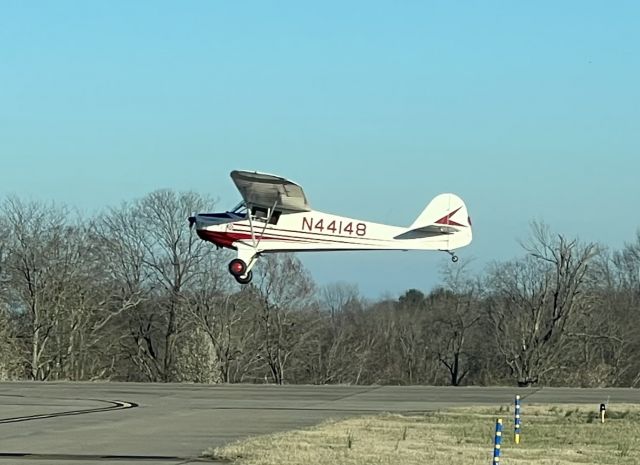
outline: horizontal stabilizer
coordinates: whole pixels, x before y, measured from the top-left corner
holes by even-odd
[[[458,231],[458,229],[448,226],[432,225],[411,229],[395,237],[395,239],[412,239],[430,237],[452,234]]]

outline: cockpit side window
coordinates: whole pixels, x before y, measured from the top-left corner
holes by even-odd
[[[281,213],[280,211],[274,211],[270,219],[269,224],[273,224],[273,225],[277,224]]]
[[[259,221],[266,222],[267,218],[269,219],[269,224],[277,224],[277,223],[282,212],[274,210],[270,218],[269,218],[269,212],[267,208],[259,207],[253,207],[251,212],[254,220]]]

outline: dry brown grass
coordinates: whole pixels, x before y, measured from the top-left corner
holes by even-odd
[[[518,446],[512,442],[512,406],[462,408],[433,412],[418,416],[385,415],[353,418],[335,422],[328,422],[303,430],[260,436],[237,442],[205,452],[206,456],[235,461],[239,464],[254,465],[285,465],[342,464],[346,465],[383,464],[395,465],[430,464],[464,465],[491,464],[495,419],[501,416],[505,426],[501,462],[505,464],[527,464],[531,463],[551,465],[588,464],[640,465],[640,408],[632,405],[616,405],[610,408],[609,417],[604,425],[599,423],[597,406],[561,405],[524,405],[523,407],[522,442]]]

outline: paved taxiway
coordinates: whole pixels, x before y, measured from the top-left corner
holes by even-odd
[[[532,389],[465,387],[459,388],[414,386],[410,387],[279,386],[261,385],[196,385],[117,383],[0,383],[0,465],[9,464],[25,465],[40,464],[53,465],[73,463],[105,464],[166,464],[193,463],[204,449],[246,436],[306,426],[331,418],[387,411],[404,412],[422,412],[455,405],[500,404],[510,403],[517,392],[525,398],[523,406],[526,413],[526,403],[593,403],[595,409],[600,402],[621,403],[640,403],[640,390],[620,389]]]

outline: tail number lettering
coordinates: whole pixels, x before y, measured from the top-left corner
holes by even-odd
[[[333,220],[325,225],[324,220],[322,219],[315,220],[311,217],[302,217],[302,231],[317,232],[323,233],[356,235],[362,237],[366,236],[367,226],[365,223],[357,222],[359,223],[337,221]]]

